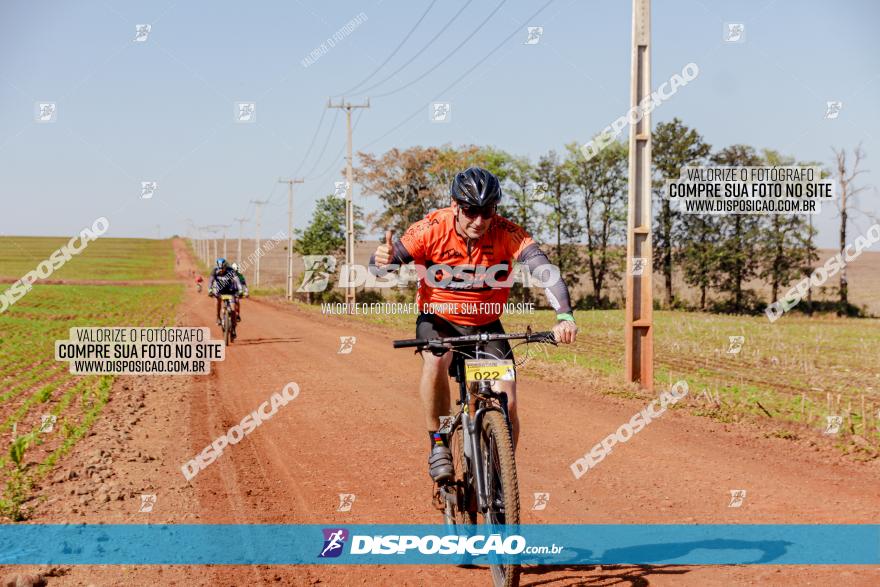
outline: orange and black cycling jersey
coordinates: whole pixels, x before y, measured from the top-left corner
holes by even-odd
[[[468,326],[485,325],[498,319],[508,298],[512,282],[511,273],[514,262],[524,263],[532,269],[550,262],[528,233],[520,226],[498,215],[493,216],[488,231],[478,239],[468,239],[459,235],[455,228],[455,215],[452,207],[448,207],[432,212],[409,228],[400,240],[395,242],[391,264],[404,264],[414,261],[419,269],[419,284],[417,300],[420,311],[435,314],[453,323]],[[547,293],[551,303],[558,312],[571,312],[567,287],[560,281],[558,285],[549,287]]]

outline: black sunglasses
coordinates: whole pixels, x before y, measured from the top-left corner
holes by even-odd
[[[474,219],[479,216],[485,219],[489,219],[496,214],[496,205],[482,208],[478,207],[463,205],[459,205],[459,208],[465,216],[471,219]]]

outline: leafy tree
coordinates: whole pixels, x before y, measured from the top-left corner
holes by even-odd
[[[384,205],[384,209],[379,215],[376,221],[377,226],[399,233],[403,232],[412,224],[424,217],[429,211],[446,205],[447,194],[445,198],[438,192],[436,178],[432,171],[440,152],[437,148],[412,147],[403,151],[395,148],[378,157],[367,153],[358,153],[361,166],[355,169],[355,180],[360,183],[365,194],[377,195]]]
[[[624,143],[614,140],[588,161],[583,157],[576,142],[566,146],[568,153],[566,166],[572,182],[580,192],[585,213],[586,260],[592,286],[594,306],[603,306],[602,291],[607,278],[618,276],[622,259],[621,255],[614,255],[609,246],[616,244],[626,246],[627,167],[628,149]]]
[[[755,254],[755,245],[762,238],[761,231],[762,217],[757,215],[733,214],[721,218],[720,227],[723,241],[720,246],[718,260],[718,281],[719,289],[730,294],[731,309],[739,314],[746,308],[744,303],[750,294],[744,290],[744,284],[757,275],[761,262],[760,256]],[[744,145],[732,145],[712,155],[713,164],[724,166],[759,166],[763,164],[763,160],[752,147]]]
[[[659,267],[664,277],[665,305],[670,308],[674,303],[673,282],[673,258],[676,245],[675,238],[677,234],[687,237],[689,232],[680,230],[679,224],[682,214],[673,208],[669,199],[660,197],[665,181],[679,178],[682,166],[700,164],[709,155],[711,148],[697,131],[688,127],[678,118],[674,118],[671,122],[658,124],[652,137],[652,157],[657,176],[654,181],[654,194],[659,204],[653,235],[654,266]]]
[[[582,268],[576,242],[580,229],[577,206],[573,197],[573,186],[570,174],[565,164],[561,163],[556,152],[552,150],[547,154],[541,157],[534,169],[533,178],[546,187],[546,192],[540,203],[550,209],[544,218],[545,227],[554,243],[551,250],[550,259],[558,268],[561,274],[570,285],[578,282]]]
[[[344,253],[345,245],[345,230],[346,222],[345,213],[346,203],[344,198],[328,195],[317,200],[311,220],[305,230],[295,230],[296,241],[294,245],[294,251],[302,255],[329,255],[338,256]],[[354,220],[355,242],[362,236],[364,228],[361,222],[363,215],[361,207],[354,205]]]
[[[688,285],[698,288],[700,292],[700,310],[706,310],[708,290],[717,283],[721,245],[720,220],[717,216],[706,214],[684,214],[681,220],[681,232],[680,245],[676,251],[674,258],[681,268],[684,280]]]
[[[762,228],[762,237],[759,241],[757,249],[762,263],[757,275],[771,286],[771,302],[778,300],[780,288],[789,283],[801,274],[805,264],[809,264],[810,248],[804,246],[803,238],[806,232],[807,239],[812,240],[804,216],[775,214],[770,216]],[[795,159],[765,148],[763,155],[766,165],[790,166],[795,164]],[[799,163],[803,166],[810,165],[806,163]]]

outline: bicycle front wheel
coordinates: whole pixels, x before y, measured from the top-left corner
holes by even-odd
[[[484,469],[486,473],[487,510],[483,515],[485,524],[519,526],[520,520],[518,483],[512,441],[509,429],[503,414],[497,410],[485,413],[482,421],[481,444]],[[516,587],[519,583],[520,566],[511,564],[490,564],[493,580],[495,586]]]
[[[232,326],[229,312],[225,312],[223,322],[224,340],[226,345],[230,345],[232,342]]]
[[[476,498],[473,488],[473,474],[469,466],[464,449],[464,428],[459,425],[454,428],[449,441],[449,447],[452,453],[454,472],[455,476],[454,481],[456,499],[455,524],[466,525],[474,525],[477,521],[477,511]]]

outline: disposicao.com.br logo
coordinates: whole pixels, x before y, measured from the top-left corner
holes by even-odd
[[[500,533],[463,535],[440,535],[430,534],[422,536],[413,534],[365,535],[352,535],[348,555],[463,555],[475,557],[488,555],[501,556],[511,556],[525,554],[559,554],[564,547],[555,545],[547,546],[528,546],[525,537],[515,534],[511,534],[504,536]],[[323,546],[318,558],[340,557],[350,533],[344,528],[326,528],[322,530],[324,537]]]

